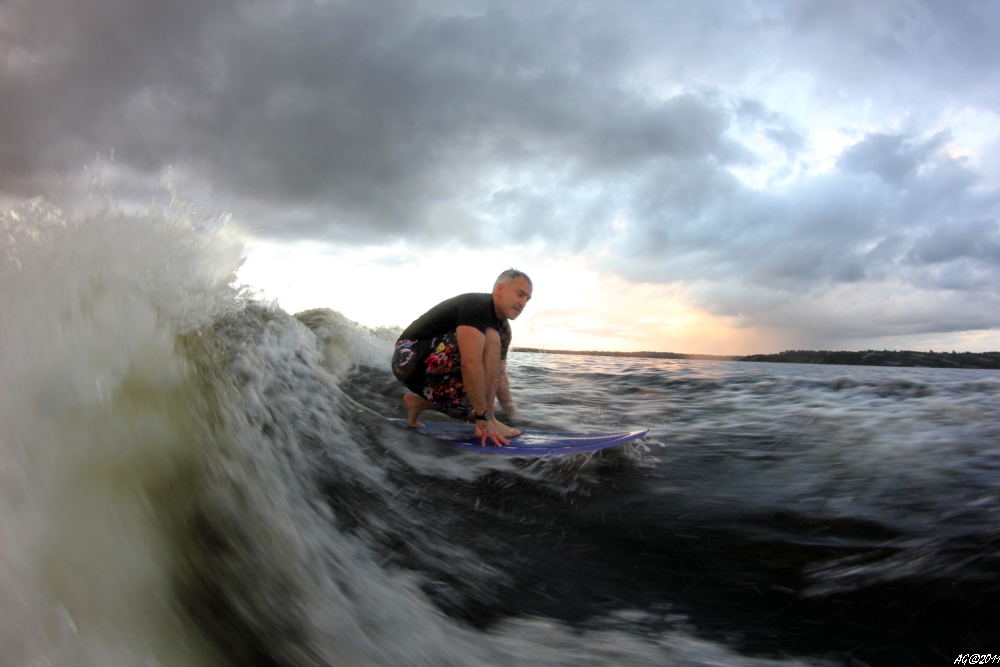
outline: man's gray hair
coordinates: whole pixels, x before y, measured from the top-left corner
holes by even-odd
[[[532,280],[530,278],[526,273],[514,268],[509,268],[500,274],[497,278],[494,284],[494,288],[498,285],[502,284],[506,286],[510,284],[518,278],[523,277],[528,282],[529,286],[533,286]]]

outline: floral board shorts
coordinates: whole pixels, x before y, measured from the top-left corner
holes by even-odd
[[[392,361],[392,369],[395,377],[412,391],[422,396],[431,403],[434,409],[456,419],[464,419],[473,409],[462,380],[460,355],[455,330],[429,339],[401,339],[397,341]]]

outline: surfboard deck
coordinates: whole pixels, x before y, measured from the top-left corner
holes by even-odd
[[[568,454],[600,450],[643,437],[648,433],[648,429],[607,433],[556,432],[527,428],[522,429],[521,435],[509,438],[510,444],[505,446],[495,446],[489,440],[485,447],[474,437],[474,424],[435,422],[424,422],[424,427],[417,429],[408,429],[448,443],[454,446],[471,451],[493,454],[530,456]],[[393,424],[404,429],[408,428],[404,419],[390,419]]]

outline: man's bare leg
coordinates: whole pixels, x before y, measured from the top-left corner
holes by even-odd
[[[485,390],[488,409],[493,412],[502,369],[501,360],[501,342],[498,332],[489,327],[486,331],[486,339],[484,347],[483,356],[485,375]],[[499,433],[505,437],[512,437],[520,434],[520,430],[508,426],[500,422],[494,416],[493,420]]]
[[[421,411],[433,408],[432,404],[421,396],[411,393],[403,395],[403,401],[407,409],[407,426],[410,428],[421,428],[425,425],[416,421]]]

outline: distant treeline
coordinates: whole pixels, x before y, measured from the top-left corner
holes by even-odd
[[[792,350],[774,354],[763,354],[740,357],[739,361],[785,363],[848,365],[914,367],[962,368],[1000,369],[1000,352],[973,353],[969,352],[929,352],[877,350],[857,351],[827,351]]]
[[[1000,369],[1000,352],[973,353],[969,352],[929,352],[877,350],[855,351],[828,351],[792,350],[774,354],[762,354],[746,356],[736,356],[644,351],[633,352],[554,350],[535,348],[513,347],[512,351],[518,352],[595,356],[729,361],[845,365],[916,367]]]
[[[717,360],[730,361],[740,358],[735,356],[695,354],[686,354],[667,352],[654,352],[650,351],[632,352],[592,351],[553,350],[534,348],[515,347],[510,350],[517,352],[577,355],[594,356],[649,358],[682,359],[705,360]]]

